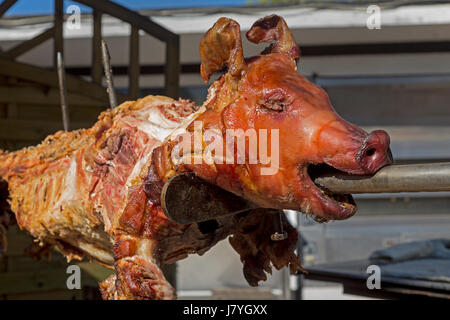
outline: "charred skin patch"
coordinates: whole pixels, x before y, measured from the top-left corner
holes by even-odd
[[[212,220],[208,220],[203,222],[198,223],[198,227],[201,233],[206,234],[213,232],[219,228],[219,224],[218,224],[217,220],[213,219]]]

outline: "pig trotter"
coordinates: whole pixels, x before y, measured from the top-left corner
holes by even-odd
[[[99,284],[103,299],[108,300],[170,300],[176,298],[176,293],[172,286],[168,283],[159,267],[155,263],[138,256],[134,256],[118,260],[115,264],[116,270],[116,274],[110,276]]]
[[[158,243],[152,240],[143,240],[127,234],[121,234],[116,237],[116,242],[114,246],[114,255],[115,261],[114,265],[116,272],[100,283],[100,289],[103,299],[108,300],[170,300],[176,298],[176,293],[174,289],[165,278],[162,271],[159,267],[160,263],[153,253],[159,250],[152,250]]]

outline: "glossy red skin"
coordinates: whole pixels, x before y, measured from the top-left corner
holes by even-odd
[[[335,219],[346,219],[356,212],[356,206],[342,206],[333,200],[323,196],[321,191],[313,184],[306,171],[308,164],[325,163],[347,173],[359,175],[372,174],[383,166],[392,162],[389,146],[389,136],[383,131],[376,131],[370,135],[357,126],[343,120],[334,110],[325,91],[297,73],[295,60],[283,53],[270,53],[247,60],[246,68],[239,80],[227,74],[215,83],[216,90],[207,104],[208,110],[196,120],[203,122],[204,129],[217,128],[225,138],[225,129],[263,129],[279,129],[279,171],[273,175],[260,175],[260,169],[265,165],[257,164],[217,164],[213,167],[206,165],[186,165],[185,169],[194,171],[197,175],[214,183],[225,189],[242,196],[264,207],[299,210],[305,213],[311,213],[326,220]],[[282,101],[284,110],[276,111],[266,108],[276,101]],[[365,155],[370,148],[373,154]],[[248,160],[248,147],[246,156]],[[237,91],[232,90],[237,87]]]

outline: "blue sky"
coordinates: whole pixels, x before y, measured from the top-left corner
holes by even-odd
[[[223,6],[239,6],[244,5],[249,2],[246,0],[114,0],[114,1],[132,10],[145,9],[183,8],[190,7],[200,7]],[[47,14],[51,13],[53,9],[54,0],[20,0],[8,11],[7,15],[24,15]],[[65,7],[75,3],[74,2],[65,0]],[[89,10],[81,5],[83,11],[87,11]]]

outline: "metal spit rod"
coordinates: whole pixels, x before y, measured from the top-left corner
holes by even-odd
[[[63,58],[61,52],[57,52],[57,70],[59,87],[60,95],[60,99],[62,114],[63,126],[65,131],[69,131],[70,127],[69,106],[68,108],[67,97],[66,79],[65,70],[65,66]]]
[[[342,175],[336,175],[322,176],[314,180],[315,183],[335,193],[389,193],[412,192],[427,192],[450,191],[450,161],[443,163],[412,164],[408,165],[392,165],[384,167],[374,175],[370,177],[366,177]]]
[[[407,165],[391,165],[383,168],[373,176],[352,176],[341,174],[331,174],[318,177],[313,182],[335,193],[385,193],[450,191],[450,162],[444,163],[415,164]],[[192,173],[181,173],[168,180],[164,186],[161,196],[161,202],[164,213],[174,221],[184,224],[205,221],[223,216],[231,215],[257,208],[255,205],[233,194],[208,183],[197,177]],[[285,234],[282,227],[278,227],[277,233],[273,235],[276,239]],[[275,224],[282,226],[279,222],[279,217],[275,216]]]
[[[110,56],[107,44],[105,40],[102,40],[101,45],[102,43],[102,56],[104,71],[106,79],[107,87],[107,91],[109,96],[110,108],[112,109],[116,107],[117,105],[117,99],[114,87],[114,85],[110,60]]]

